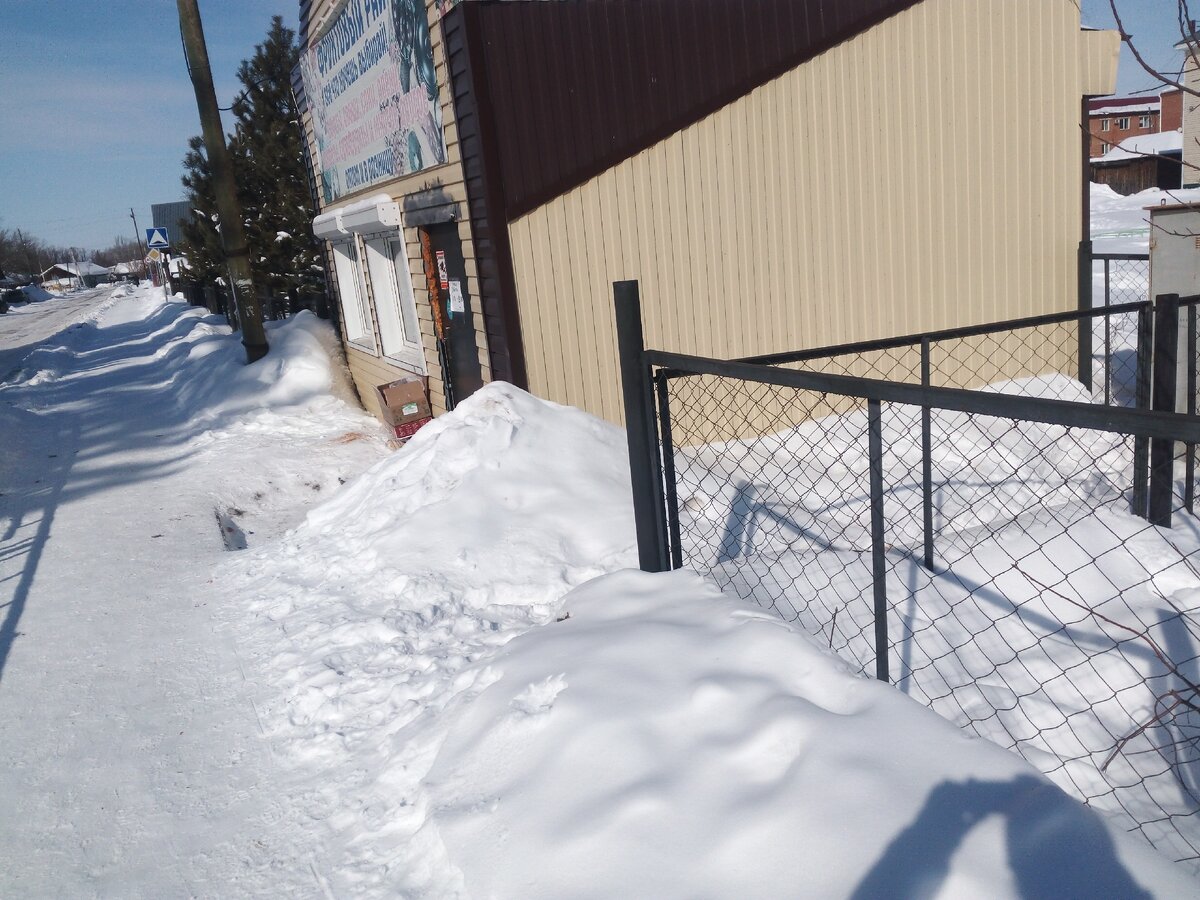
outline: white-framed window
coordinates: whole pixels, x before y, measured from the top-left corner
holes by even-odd
[[[375,353],[374,335],[365,308],[365,297],[356,240],[333,243],[333,250],[338,291],[341,300],[342,318],[348,342]]]
[[[1130,117],[1126,116],[1116,118],[1116,126],[1118,130],[1127,130],[1130,126]]]
[[[408,263],[406,246],[402,238],[377,235],[365,239],[367,269],[370,278],[381,345],[383,355],[423,374],[426,370],[418,322],[416,305]]]
[[[1110,130],[1111,124],[1111,119],[1107,118],[1103,118],[1101,122],[1101,131],[1106,132]]]
[[[1104,155],[1108,153],[1112,146],[1108,143],[1102,142],[1100,145],[1100,155]]]
[[[1147,128],[1147,129],[1151,127],[1151,115],[1143,115],[1139,117],[1139,127],[1142,128]]]

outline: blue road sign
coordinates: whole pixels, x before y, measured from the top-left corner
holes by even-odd
[[[167,228],[151,228],[146,230],[146,241],[148,249],[166,249],[170,247],[168,232]]]

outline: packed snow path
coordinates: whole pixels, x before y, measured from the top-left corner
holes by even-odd
[[[284,807],[288,794],[263,740],[232,640],[215,629],[203,586],[223,549],[214,518],[214,485],[229,485],[220,465],[240,466],[235,440],[220,459],[211,451],[219,433],[198,428],[180,390],[179,378],[195,378],[190,358],[212,341],[230,343],[210,321],[145,289],[95,291],[20,308],[17,316],[0,317],[0,353],[19,356],[0,389],[0,612],[0,895],[11,897],[317,895],[321,893],[301,835]]]

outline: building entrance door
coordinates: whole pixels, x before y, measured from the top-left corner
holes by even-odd
[[[438,349],[446,391],[447,408],[451,409],[482,386],[483,382],[476,339],[476,324],[472,298],[468,291],[464,257],[456,223],[441,223],[420,227],[421,239],[426,278],[435,312],[435,326],[438,332]]]

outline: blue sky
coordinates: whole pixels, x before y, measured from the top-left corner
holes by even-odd
[[[0,0],[0,228],[21,228],[48,242],[96,249],[107,245],[114,236],[133,236],[129,207],[134,207],[141,228],[150,225],[149,204],[184,198],[179,179],[188,137],[200,131],[192,90],[183,63],[175,0]],[[227,107],[237,89],[235,69],[265,35],[271,15],[280,14],[291,28],[297,27],[298,0],[199,0],[220,104]],[[1126,26],[1155,61],[1168,68],[1177,63],[1175,0],[1118,0]],[[1120,91],[1126,93],[1151,89],[1152,82],[1125,53],[1122,57]],[[1112,22],[1107,0],[1081,0],[1084,24],[1111,28]]]
[[[150,225],[150,204],[183,199],[181,163],[189,136],[201,133],[194,97],[183,59],[175,0],[0,0],[0,228],[20,228],[48,242],[97,249],[108,245],[114,236],[133,237],[132,205],[141,229]],[[266,35],[272,14],[282,15],[288,27],[297,28],[298,0],[199,0],[220,105],[228,106],[237,90],[236,67]]]

